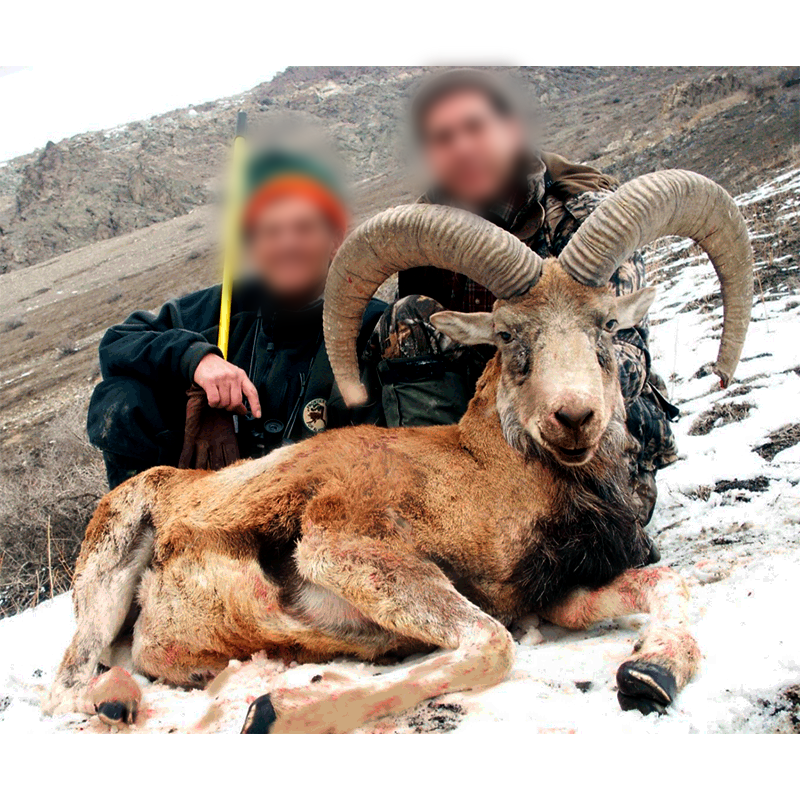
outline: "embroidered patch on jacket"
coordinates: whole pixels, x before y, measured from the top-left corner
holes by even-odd
[[[321,399],[314,399],[306,404],[303,411],[303,421],[307,428],[313,432],[317,433],[325,430],[327,425],[327,405],[325,400]]]

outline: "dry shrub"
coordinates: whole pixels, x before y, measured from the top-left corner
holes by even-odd
[[[86,525],[98,501],[106,490],[102,457],[89,443],[85,433],[85,411],[81,403],[49,424],[36,447],[5,454],[0,469],[0,617],[16,613],[70,587],[74,565]]]
[[[75,354],[79,352],[80,348],[76,341],[69,340],[63,340],[56,348],[56,356],[58,360]]]

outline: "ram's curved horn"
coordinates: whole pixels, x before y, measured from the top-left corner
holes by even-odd
[[[326,284],[323,325],[328,356],[340,390],[348,406],[366,401],[366,392],[360,382],[356,348],[356,341],[366,305],[378,287],[390,276],[399,271],[420,266],[432,266],[461,273],[484,286],[497,297],[506,298],[525,293],[540,277],[542,259],[510,233],[466,211],[442,206],[416,204],[397,207],[378,214],[357,228],[344,242],[332,264]]]
[[[627,183],[599,206],[576,232],[559,257],[562,267],[574,278],[585,285],[604,286],[618,266],[637,249],[663,236],[676,235],[690,238],[703,248],[710,258],[720,281],[724,315],[722,335],[715,370],[725,387],[730,382],[739,360],[751,314],[753,287],[753,257],[745,221],[730,195],[716,183],[696,173],[680,170],[665,170],[640,177]]]

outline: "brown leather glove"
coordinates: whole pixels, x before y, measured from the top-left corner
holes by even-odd
[[[181,468],[218,470],[239,460],[240,456],[232,415],[223,409],[210,408],[205,392],[201,387],[193,384],[187,392],[187,403],[184,442],[178,466]]]

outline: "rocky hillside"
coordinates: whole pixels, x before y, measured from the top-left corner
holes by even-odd
[[[246,108],[255,127],[267,130],[291,120],[324,134],[341,154],[357,187],[356,206],[361,216],[382,205],[408,198],[420,187],[405,169],[405,114],[409,96],[425,70],[418,67],[293,67],[242,95],[179,110],[108,130],[78,135],[0,165],[0,273],[31,265],[90,243],[137,230],[184,214],[213,200],[216,180],[227,152],[235,108]],[[751,188],[759,171],[783,164],[798,139],[800,84],[797,68],[554,68],[522,67],[511,70],[538,108],[544,146],[626,177],[662,166],[697,168],[736,191]]]

